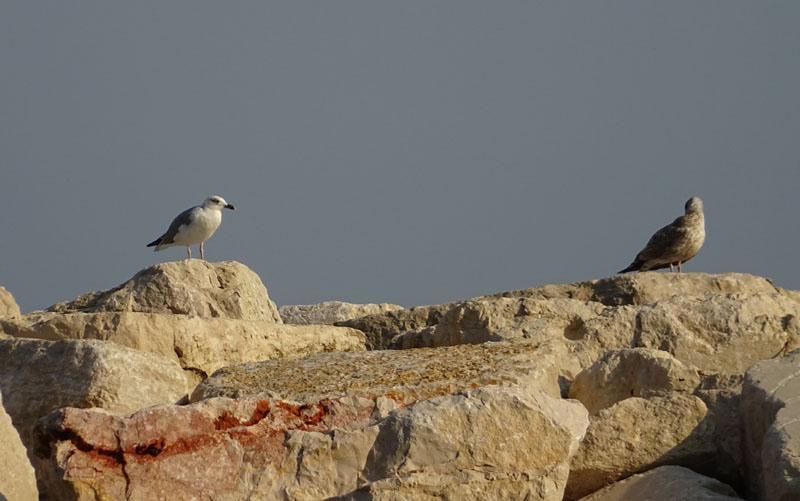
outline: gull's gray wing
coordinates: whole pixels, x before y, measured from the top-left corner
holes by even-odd
[[[190,224],[194,219],[201,206],[196,206],[182,212],[174,218],[166,232],[155,241],[147,245],[149,246],[174,243],[174,239],[182,226]]]

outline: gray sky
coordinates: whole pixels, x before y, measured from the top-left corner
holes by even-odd
[[[707,243],[685,271],[753,273],[770,277],[780,286],[800,289],[797,187],[800,180],[800,29],[800,2],[696,1],[648,2],[458,2],[405,1],[271,2],[162,1],[4,2],[0,8],[0,187],[0,281],[27,311],[119,284],[147,265],[186,257],[180,246],[156,253],[144,246],[162,233],[176,214],[215,193],[237,206],[206,246],[207,259],[242,261],[259,274],[277,304],[314,303],[326,300],[428,304],[531,286],[600,278],[627,266],[654,231],[681,214],[686,198],[701,195],[706,205]]]

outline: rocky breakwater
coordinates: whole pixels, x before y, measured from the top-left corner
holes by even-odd
[[[155,499],[168,493],[176,499],[347,499],[351,500],[508,499],[624,499],[657,489],[656,499],[797,499],[798,410],[794,406],[800,341],[800,294],[775,287],[766,279],[745,275],[643,273],[574,284],[544,286],[445,304],[388,311],[339,323],[363,330],[370,346],[396,349],[313,354],[225,364],[192,390],[188,405],[160,405],[124,415],[101,409],[61,408],[41,419],[34,430],[32,449],[41,493],[52,499]]]

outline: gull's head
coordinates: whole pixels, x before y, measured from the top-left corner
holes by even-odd
[[[202,205],[203,208],[210,208],[220,210],[224,208],[235,210],[235,206],[228,204],[221,196],[215,195],[206,199]]]
[[[692,213],[703,213],[703,204],[702,200],[698,197],[694,196],[687,201],[685,205],[685,211],[687,214]]]

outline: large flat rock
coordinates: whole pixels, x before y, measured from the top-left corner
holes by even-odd
[[[63,407],[99,407],[114,413],[129,413],[147,406],[176,402],[185,397],[188,385],[183,371],[174,361],[152,354],[101,341],[89,340],[50,341],[0,338],[0,389],[3,393],[5,410],[10,416],[24,444],[29,448],[32,441],[31,433],[37,419],[53,410]]]
[[[740,410],[745,427],[745,443],[749,490],[754,499],[766,501],[786,501],[800,499],[800,350],[795,350],[786,357],[757,363],[746,372],[742,390]]]
[[[481,499],[526,499],[561,500],[568,473],[568,462],[588,424],[587,413],[580,404],[553,398],[531,389],[491,386],[420,401],[399,409],[391,394],[374,398],[344,397],[299,405],[284,401],[254,397],[242,399],[214,398],[187,406],[165,406],[146,409],[123,419],[98,410],[63,409],[45,418],[37,432],[37,459],[41,464],[43,490],[51,499],[156,499],[168,492],[173,499],[324,499],[336,496],[357,499],[372,492],[389,492],[393,499],[455,499],[470,492],[487,493]]]
[[[313,401],[321,398],[351,395],[371,396],[389,394],[406,403],[425,398],[453,393],[471,387],[502,384],[518,384],[538,389],[557,398],[561,393],[558,377],[559,368],[567,354],[559,344],[510,343],[505,342],[480,345],[466,345],[434,349],[372,351],[348,353],[327,353],[298,358],[277,359],[243,364],[222,368],[198,386],[190,397],[192,401],[221,396],[236,397],[263,395],[300,401]]]

